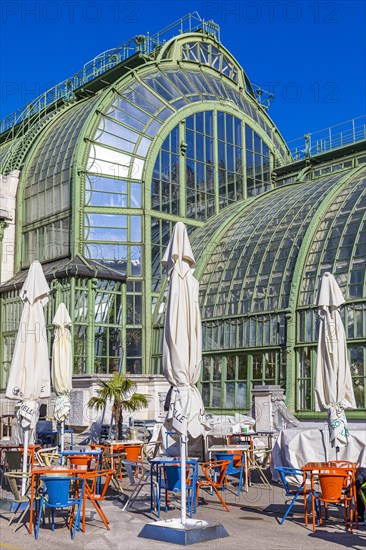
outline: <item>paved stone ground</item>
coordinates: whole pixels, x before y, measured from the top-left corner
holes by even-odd
[[[259,550],[300,550],[304,549],[325,550],[335,550],[347,548],[354,550],[360,550],[366,547],[366,531],[364,525],[352,533],[346,532],[341,514],[336,510],[331,512],[331,519],[313,533],[312,528],[304,526],[302,501],[293,508],[294,513],[280,526],[279,521],[286,509],[283,492],[279,486],[273,485],[270,490],[258,483],[250,487],[249,493],[243,493],[239,498],[229,491],[224,491],[225,498],[231,510],[227,513],[216,498],[202,492],[196,518],[223,523],[231,537],[192,546],[196,550],[254,549]],[[111,530],[107,531],[92,507],[88,507],[88,516],[86,533],[77,533],[73,542],[60,516],[56,517],[56,530],[52,533],[46,520],[46,526],[41,529],[38,542],[29,534],[25,526],[21,526],[15,534],[7,525],[8,512],[0,511],[0,548],[11,550],[49,550],[67,548],[75,550],[143,550],[173,548],[179,546],[137,538],[145,523],[155,519],[154,515],[149,512],[148,501],[143,497],[135,504],[135,508],[126,512],[122,510],[124,497],[117,498],[111,494],[103,505],[111,524]],[[179,517],[178,500],[175,507],[167,513],[162,512],[162,518]]]

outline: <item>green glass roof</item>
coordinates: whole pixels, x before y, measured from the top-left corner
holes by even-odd
[[[306,262],[300,289],[299,304],[301,306],[314,304],[319,279],[326,270],[333,273],[347,300],[366,298],[366,180],[365,169],[353,176],[332,203],[316,232],[312,240]]]
[[[207,319],[284,309],[288,308],[291,285],[298,255],[304,236],[326,195],[339,180],[345,177],[345,171],[315,180],[278,189],[257,198],[249,204],[244,202],[228,208],[195,233],[192,239],[193,248],[199,263],[201,304],[203,319]],[[319,267],[313,253],[312,257],[318,268],[318,274],[326,269],[342,271],[340,262],[349,241],[354,239],[357,252],[350,268],[352,273],[347,273],[353,246],[348,244],[348,257],[343,259],[348,278],[356,283],[365,274],[361,266],[364,241],[362,235],[361,211],[362,197],[360,191],[364,185],[359,174],[351,179],[330,208],[326,217],[330,226],[335,213],[343,236],[339,242],[339,252],[334,255],[333,268],[325,261]],[[323,231],[323,241],[326,234],[322,224],[314,240],[319,239],[319,231]],[[227,218],[228,222],[220,235],[220,226]],[[309,264],[309,272],[316,281],[316,276]],[[199,255],[208,246],[204,259]],[[327,242],[323,253],[327,258]],[[352,274],[356,266],[357,275]]]
[[[1,145],[0,150],[0,173],[3,173],[3,164],[6,156],[10,148],[10,147],[14,146],[14,141],[10,141],[12,142],[8,142]]]
[[[71,109],[66,111],[42,136],[37,144],[27,168],[28,177],[24,195],[25,199],[25,224],[35,221],[69,208],[70,204],[70,197],[69,192],[62,194],[60,190],[65,183],[65,189],[68,188],[75,149],[75,145],[86,118],[96,102],[96,97],[85,102],[80,103]],[[58,188],[57,195],[50,198],[48,191],[54,188]],[[38,195],[41,199],[37,202],[32,199]],[[32,202],[32,207],[26,205],[28,200]],[[41,198],[43,193],[43,201]]]

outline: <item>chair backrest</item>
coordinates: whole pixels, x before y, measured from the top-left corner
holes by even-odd
[[[88,468],[90,467],[90,464],[93,457],[90,455],[80,453],[80,454],[71,455],[67,455],[68,458],[70,462],[70,464],[77,466],[82,466]]]
[[[112,477],[116,470],[114,469],[106,469],[87,473],[85,479],[85,488],[88,498],[96,498],[99,500],[103,500],[107,491],[109,485]],[[103,485],[100,484],[100,486],[97,491],[98,484],[97,482],[103,478],[105,478]]]
[[[151,467],[149,463],[145,461],[137,460],[122,460],[123,466],[124,466],[131,485],[135,485],[142,482],[147,481],[150,475],[151,471]]]
[[[41,479],[44,484],[44,490],[46,491],[48,498],[48,503],[52,506],[67,506],[69,501],[69,496],[71,484],[71,481],[77,479],[66,476],[53,476],[55,477],[42,476]]]
[[[355,467],[355,463],[351,461],[341,460],[337,460],[333,461],[329,461],[328,464],[330,467],[341,468],[353,468]]]
[[[214,460],[202,464],[202,471],[208,481],[212,484],[221,485],[224,483],[226,474],[227,473],[227,469],[230,464],[230,460]],[[215,473],[217,477],[215,482],[214,477]]]
[[[276,467],[276,469],[279,473],[281,478],[282,483],[285,489],[287,495],[291,494],[292,488],[291,490],[290,482],[288,478],[291,477],[299,477],[299,476],[303,477],[303,471],[300,469],[295,468],[291,467]]]
[[[7,450],[6,453],[6,462],[8,466],[9,470],[15,471],[17,470],[21,470],[22,468],[23,456],[23,451],[21,450]]]
[[[181,487],[181,468],[179,464],[173,464],[171,465],[165,465],[164,468],[166,487],[167,491],[176,492],[180,491]]]
[[[340,500],[342,495],[342,492],[346,484],[349,477],[348,473],[341,470],[332,469],[327,472],[319,472],[318,476],[321,490],[321,498],[327,501],[332,501],[336,502]]]
[[[164,469],[166,485],[166,489],[171,492],[179,492],[181,489],[181,466],[179,462],[176,463],[164,465]],[[195,466],[192,464],[186,464],[186,481],[189,485],[190,480],[193,476]]]
[[[226,471],[227,474],[234,474],[239,473],[244,464],[244,453],[236,453],[233,451],[229,451],[225,452],[218,452],[214,454],[215,460],[222,461],[230,461]]]
[[[12,494],[15,502],[20,502],[23,500],[22,498],[19,490],[22,479],[23,476],[21,472],[15,471],[17,472],[6,472],[5,475],[8,481],[10,488]],[[28,478],[30,477],[26,474],[24,475]]]
[[[58,447],[48,447],[50,448],[45,448],[37,450],[35,453],[35,458],[41,466],[46,466],[48,467],[52,465],[56,460],[59,464],[59,460],[61,456],[57,451],[58,451]]]
[[[141,454],[142,445],[141,444],[138,444],[134,445],[126,445],[125,448],[126,456],[126,460],[137,460],[140,458]]]

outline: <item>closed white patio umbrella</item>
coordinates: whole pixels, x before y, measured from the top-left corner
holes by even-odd
[[[27,472],[27,460],[29,437],[33,435],[38,417],[38,398],[50,398],[50,369],[47,340],[47,332],[44,311],[44,307],[48,301],[48,294],[50,290],[44,275],[41,265],[38,261],[34,261],[31,265],[26,279],[20,292],[20,296],[24,304],[10,369],[9,377],[6,390],[6,398],[19,401],[16,414],[24,434],[23,472]],[[26,481],[25,476],[22,481],[22,494],[25,494]]]
[[[169,426],[180,434],[181,464],[181,524],[186,523],[186,446],[188,432],[194,438],[198,437],[202,432],[201,418],[204,413],[204,408],[200,392],[195,385],[199,379],[202,359],[202,351],[201,322],[198,299],[199,284],[192,274],[195,263],[186,228],[183,223],[179,222],[174,227],[172,236],[161,262],[168,272],[169,280],[169,288],[164,329],[163,356],[163,372],[172,388],[169,408],[166,419]]]
[[[72,389],[72,374],[73,370],[72,361],[72,347],[71,334],[68,327],[71,325],[71,319],[64,303],[60,303],[52,322],[55,327],[55,335],[52,353],[52,380],[54,389],[57,395],[54,408],[54,416],[56,421],[61,423],[61,431],[60,442],[61,452],[64,452],[64,434],[65,420],[68,416],[70,411],[70,393]]]
[[[328,410],[328,421],[331,444],[338,452],[339,448],[347,445],[349,432],[344,408],[356,408],[350,368],[348,360],[345,330],[339,312],[339,307],[346,302],[340,289],[331,273],[325,273],[322,277],[317,296],[316,304],[320,318],[319,335],[317,353],[315,388],[316,406],[318,410],[324,409]]]

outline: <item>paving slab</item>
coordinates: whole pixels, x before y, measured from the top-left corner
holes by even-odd
[[[248,493],[243,492],[240,497],[228,490],[223,493],[231,512],[228,512],[222,507],[217,498],[201,491],[200,503],[195,518],[224,524],[230,536],[227,538],[189,546],[197,550],[229,550],[244,549],[267,550],[338,550],[346,548],[360,550],[366,548],[366,531],[364,525],[352,533],[346,531],[341,511],[331,510],[331,519],[313,533],[311,526],[306,527],[304,523],[302,501],[294,506],[293,512],[282,526],[279,521],[286,509],[283,490],[274,484],[269,490],[260,484],[251,486]],[[148,500],[143,496],[135,504],[134,509],[122,510],[124,498],[111,495],[103,505],[105,511],[110,521],[111,528],[108,532],[92,507],[88,504],[86,533],[77,533],[73,542],[61,516],[56,516],[56,527],[54,533],[50,530],[47,519],[45,527],[41,528],[38,541],[29,534],[25,526],[21,526],[15,534],[7,525],[8,512],[0,511],[0,548],[11,550],[60,550],[64,548],[75,550],[141,550],[179,548],[175,545],[138,538],[138,534],[146,523],[155,520],[156,516],[149,512]],[[172,509],[161,514],[162,519],[175,517],[179,517],[179,500],[172,500]]]

